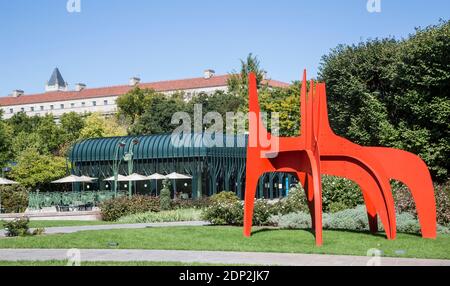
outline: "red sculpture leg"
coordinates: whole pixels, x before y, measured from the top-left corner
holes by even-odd
[[[252,227],[253,221],[254,205],[256,192],[259,179],[259,176],[255,176],[252,174],[248,172],[247,174],[246,181],[245,197],[244,214],[244,236],[249,237],[251,236]]]
[[[369,194],[368,196],[368,191],[362,188],[361,187],[362,194],[363,192],[363,197],[365,202],[367,213],[369,226],[369,230],[372,234],[376,234],[379,231],[378,226],[378,218],[377,211],[375,206],[370,199]],[[389,229],[389,227],[386,228]]]
[[[329,124],[327,106],[325,84],[318,84],[316,88],[317,97],[321,98],[321,103],[318,108],[322,115],[320,123],[320,148],[322,152],[322,162],[326,158],[334,158],[343,161],[352,162],[361,168],[358,170],[348,170],[339,166],[335,166],[331,168],[330,172],[341,172],[341,177],[354,178],[350,180],[358,181],[360,185],[367,180],[371,180],[375,181],[377,187],[363,188],[371,197],[375,196],[378,199],[371,198],[371,202],[375,205],[385,228],[388,239],[395,239],[396,235],[396,217],[394,200],[392,196],[389,179],[383,166],[372,152],[367,152],[367,149],[336,135],[332,130]],[[374,225],[374,220],[373,216],[369,215],[370,219]],[[381,213],[380,211],[386,209],[388,213]],[[357,179],[362,176],[366,179]],[[380,194],[383,200],[379,199]]]
[[[322,209],[322,196],[321,177],[318,164],[315,159],[313,154],[311,151],[307,151],[307,155],[309,159],[311,166],[311,174],[307,174],[308,182],[308,193],[313,195],[311,204],[313,207],[311,213],[312,214],[313,230],[315,233],[316,245],[320,247],[323,243]]]
[[[391,179],[397,180],[405,184],[410,190],[415,202],[418,216],[421,227],[422,237],[435,239],[437,235],[436,212],[436,206],[433,183],[428,169],[425,163],[417,156],[411,153],[405,151],[388,148],[368,148],[380,161]]]
[[[368,173],[359,165],[352,162],[333,160],[327,159],[329,160],[323,160],[322,165],[322,169],[324,174],[335,176],[343,177],[355,182],[360,188],[365,199],[369,220],[369,225],[373,234],[378,230],[377,214],[379,215],[382,223],[386,231],[386,234],[389,239],[393,239],[392,234],[390,230],[394,228],[395,230],[395,216],[391,221],[389,214],[391,212],[395,212],[393,204],[388,205],[383,197],[383,193],[378,184],[377,180]],[[393,226],[391,225],[392,220],[394,222]]]

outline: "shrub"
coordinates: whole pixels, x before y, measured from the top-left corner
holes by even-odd
[[[170,186],[170,182],[167,180],[166,179],[163,183],[163,189],[161,190],[160,197],[160,209],[163,210],[169,210],[171,207],[171,199]]]
[[[350,230],[355,230],[359,231],[368,230],[368,219],[366,210],[365,206],[360,205],[353,209],[348,209],[344,210],[331,214],[325,214],[323,218],[323,225],[325,229]]]
[[[323,213],[323,228],[326,229],[342,230],[361,231],[368,231],[368,220],[365,206],[360,205],[353,209],[344,210],[334,213]],[[311,217],[308,213],[301,212],[284,215],[275,215],[270,217],[269,221],[271,225],[286,229],[307,229],[311,228]],[[420,225],[416,218],[411,213],[402,213],[397,215],[397,231],[404,233],[420,233]],[[449,233],[450,231],[447,227],[438,224],[438,233]],[[382,231],[384,230],[382,223],[379,220],[379,230]]]
[[[306,212],[309,210],[308,206],[305,192],[300,184],[295,187],[290,189],[289,193],[287,197],[280,200],[273,205],[272,210],[273,214],[282,214],[282,215],[291,213],[300,212]]]
[[[270,217],[273,215],[273,206],[269,204],[267,200],[257,200],[256,202],[255,200],[253,219],[253,225],[258,226],[267,225],[269,222]]]
[[[447,184],[439,185],[435,185],[435,191],[437,218],[438,224],[445,226],[450,226],[450,182],[445,183]],[[402,213],[408,213],[412,214],[414,218],[417,218],[416,206],[413,198],[410,192],[406,186],[397,182],[393,184],[393,191],[396,208],[397,212]]]
[[[174,201],[171,202],[171,208],[176,210],[177,209],[204,209],[210,206],[211,202],[209,198],[201,198],[196,200],[188,199],[181,199]]]
[[[207,221],[214,225],[242,225],[243,221],[243,204],[240,202],[232,203],[228,202],[222,203],[224,202],[215,202],[203,212],[202,218]]]
[[[201,210],[195,209],[176,209],[178,210],[173,210],[157,212],[149,212],[138,214],[129,215],[121,218],[118,221],[122,223],[150,223],[167,222],[190,221],[197,221],[201,219],[201,214],[202,214]]]
[[[239,202],[239,198],[237,197],[235,193],[231,192],[225,192],[226,191],[213,195],[210,199],[210,200],[212,204],[221,203],[235,203]]]
[[[244,205],[234,193],[230,192],[222,192],[211,197],[211,205],[204,212],[202,216],[204,220],[206,220],[215,225],[236,225],[240,226],[243,225],[243,221]],[[269,219],[274,212],[274,206],[269,204],[267,200],[255,200],[254,210],[253,225],[266,225],[269,223]]]
[[[121,217],[132,214],[142,213],[149,212],[156,212],[160,211],[160,203],[159,198],[146,196],[133,196],[131,199],[127,197],[116,198],[103,202],[100,206],[103,220],[108,221],[115,221]]]
[[[30,234],[29,231],[29,219],[26,217],[24,217],[7,222],[3,222],[4,227],[6,231],[6,236],[9,237],[26,236]]]
[[[344,178],[330,176],[322,176],[323,204],[323,208],[324,212],[329,212],[336,211],[344,209],[350,209],[355,207],[364,203],[364,201],[361,190],[359,189],[358,185],[351,181]]]
[[[280,214],[276,215],[270,217],[269,220],[270,225],[276,226],[283,229],[307,229],[311,228],[311,216],[308,214],[303,212],[299,212],[297,213],[291,213],[284,215]]]
[[[24,186],[18,185],[14,185],[12,186],[1,186],[0,189],[1,202],[1,206],[4,210],[4,212],[9,213],[24,213],[28,206],[28,193]]]

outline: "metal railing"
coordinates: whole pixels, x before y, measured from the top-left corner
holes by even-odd
[[[62,207],[71,208],[89,205],[93,206],[97,206],[101,203],[105,201],[109,200],[115,197],[114,191],[85,191],[81,192],[35,192],[29,193],[29,209],[34,210],[38,210],[43,208],[54,207]],[[118,192],[116,196],[120,197],[128,195],[126,192]]]

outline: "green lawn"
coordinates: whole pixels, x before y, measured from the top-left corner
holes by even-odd
[[[142,266],[226,266],[221,264],[208,264],[192,263],[186,264],[188,263],[172,262],[82,262],[80,266]],[[51,261],[20,261],[16,262],[6,261],[0,261],[0,267],[4,266],[8,267],[9,266],[17,266],[21,267],[34,266],[67,266],[67,261],[61,261],[53,260]]]
[[[435,240],[427,240],[411,234],[399,234],[396,241],[388,241],[381,235],[374,236],[367,233],[363,233],[340,231],[324,231],[324,246],[320,248],[315,246],[313,235],[307,230],[279,230],[267,228],[258,229],[251,238],[244,238],[242,234],[242,228],[236,227],[191,227],[155,228],[128,230],[88,231],[70,234],[32,237],[8,238],[0,238],[0,248],[53,248],[108,249],[112,243],[119,243],[116,248],[125,249],[189,250],[232,251],[266,252],[307,253],[354,255],[365,256],[368,250],[374,248],[382,250],[385,256],[396,257],[431,258],[450,259],[450,235],[441,235]]]

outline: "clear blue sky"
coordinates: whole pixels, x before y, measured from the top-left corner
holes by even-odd
[[[81,0],[81,13],[68,13],[66,9],[67,0],[0,0],[0,96],[10,94],[13,89],[23,89],[27,93],[41,92],[55,65],[59,67],[65,79],[73,87],[73,83],[84,82],[90,87],[125,84],[131,76],[137,75],[147,82],[151,81],[194,77],[201,76],[204,69],[211,68],[221,75],[239,67],[239,60],[251,52],[259,56],[263,66],[272,78],[289,82],[299,78],[302,69],[307,68],[312,76],[316,75],[321,56],[340,43],[351,44],[370,38],[392,36],[402,38],[413,32],[415,27],[438,23],[439,18],[450,19],[450,0],[381,0],[382,13],[368,13],[366,6],[367,0],[282,0],[278,1],[260,0],[153,0]]]

